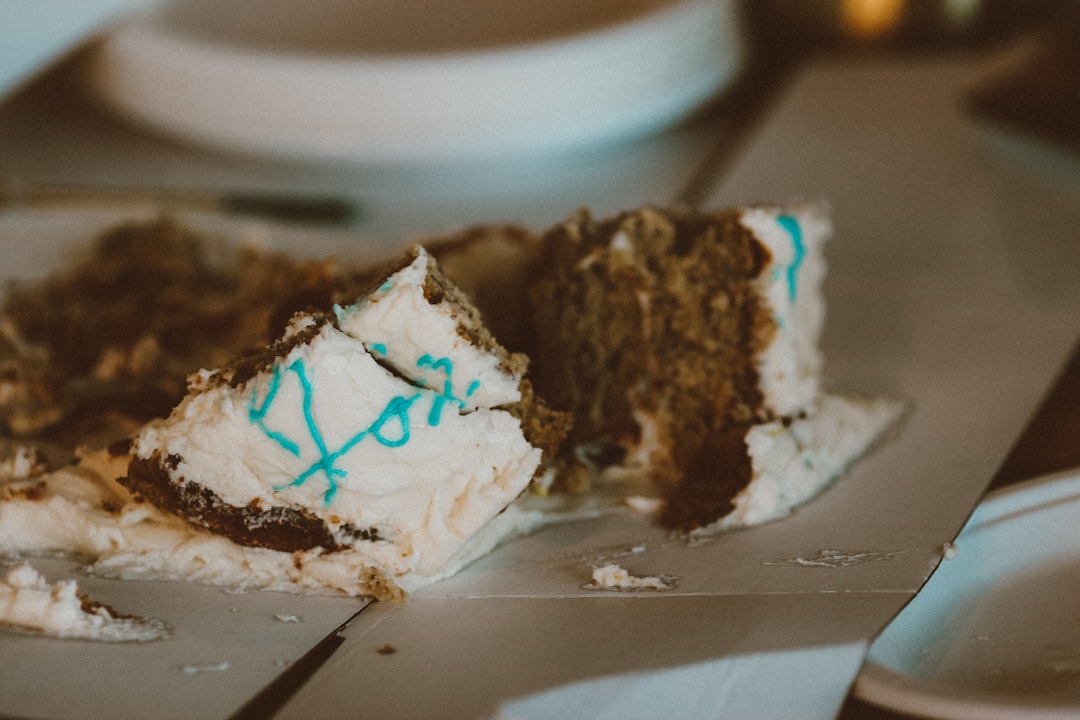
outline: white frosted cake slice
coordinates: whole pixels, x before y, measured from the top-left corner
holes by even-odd
[[[366,349],[396,374],[419,386],[435,390],[444,397],[439,406],[451,401],[463,413],[482,407],[496,407],[516,403],[522,399],[520,387],[525,368],[525,359],[498,349],[482,322],[478,311],[447,281],[438,279],[433,258],[424,250],[419,250],[414,260],[353,305],[334,308],[337,328],[343,333],[364,343]]]
[[[192,377],[189,394],[166,420],[149,424],[134,439],[128,473],[119,482],[160,509],[184,520],[189,525],[247,547],[341,558],[342,564],[360,572],[354,581],[370,594],[385,596],[420,585],[447,572],[469,540],[525,490],[541,462],[541,448],[526,435],[536,403],[523,377],[525,358],[506,353],[484,329],[474,308],[438,271],[428,253],[416,247],[403,265],[353,304],[327,313],[295,315],[285,336],[266,351]]]

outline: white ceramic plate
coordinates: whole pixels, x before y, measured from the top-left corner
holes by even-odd
[[[855,685],[855,694],[868,702],[920,717],[997,719],[1006,718],[1077,718],[1080,711],[1080,472],[1075,471],[1036,480],[992,494],[977,509],[956,542],[957,556],[944,561],[927,585],[872,645],[868,660]]]
[[[734,78],[744,52],[733,0],[561,0],[533,3],[510,0],[461,0],[449,3],[426,0],[230,0],[173,0],[118,27],[100,46],[88,78],[95,92],[122,114],[177,137],[212,146],[271,156],[386,162],[424,162],[497,157],[571,149],[624,139],[657,129],[691,111]]]

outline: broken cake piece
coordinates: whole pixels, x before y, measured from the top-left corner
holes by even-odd
[[[415,247],[404,263],[351,305],[294,316],[285,335],[265,351],[248,355],[222,368],[192,375],[188,396],[162,421],[150,423],[133,439],[129,469],[120,482],[132,492],[197,529],[222,536],[239,545],[285,552],[344,553],[363,571],[368,593],[386,596],[393,588],[410,589],[444,573],[467,542],[524,491],[541,465],[542,446],[554,446],[565,429],[565,417],[545,410],[524,381],[526,357],[505,352],[484,328],[473,305],[441,274],[427,251]]]
[[[536,330],[534,381],[553,406],[573,412],[574,424],[568,444],[567,467],[637,468],[654,479],[664,500],[658,517],[663,525],[682,530],[760,523],[783,515],[818,492],[871,444],[899,413],[895,403],[834,398],[822,404],[820,336],[825,309],[821,286],[825,270],[822,248],[832,231],[827,207],[806,203],[785,207],[761,205],[706,212],[682,208],[666,210],[648,207],[599,221],[583,210],[544,235],[541,264],[545,274],[531,291]],[[836,443],[835,454],[809,441]],[[779,468],[793,454],[803,465]]]

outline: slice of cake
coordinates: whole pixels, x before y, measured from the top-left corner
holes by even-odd
[[[524,378],[526,358],[505,352],[485,330],[473,305],[440,273],[427,251],[416,247],[403,264],[353,304],[322,313],[296,314],[286,334],[266,351],[193,376],[188,395],[166,420],[149,424],[135,438],[124,486],[193,527],[245,546],[289,553],[348,554],[363,574],[355,581],[381,597],[418,585],[445,572],[464,545],[525,489],[541,464],[542,446],[553,447],[565,430],[565,417],[542,408]]]
[[[821,287],[825,266],[821,250],[832,230],[828,214],[820,205],[802,204],[787,208],[760,206],[709,212],[647,208],[599,221],[583,210],[545,235],[542,264],[546,274],[532,290],[532,306],[537,325],[534,379],[542,395],[556,407],[572,411],[575,420],[569,443],[577,461],[596,466],[639,467],[657,481],[664,500],[659,520],[668,527],[689,530],[714,524],[749,502],[745,496],[760,471],[747,443],[763,424],[782,433],[819,412],[821,359],[818,343],[825,313]],[[814,475],[813,489],[791,494],[805,500],[850,462],[882,429],[881,423],[866,423],[867,432],[858,431],[855,452]],[[741,517],[757,522],[786,513],[796,502],[775,504],[772,513],[743,513]],[[844,404],[853,414],[865,409],[868,421],[883,408]]]

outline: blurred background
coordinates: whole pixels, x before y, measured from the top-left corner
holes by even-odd
[[[725,165],[793,72],[811,58],[992,53],[1022,45],[1011,71],[1027,70],[1023,101],[985,93],[976,109],[1016,128],[1068,143],[1069,127],[1038,128],[1051,119],[1076,127],[1079,109],[1046,114],[1038,102],[1067,107],[1055,78],[1075,97],[1076,51],[1051,53],[1050,48],[1077,48],[1077,4],[1068,0],[753,0],[643,0],[525,3],[509,0],[306,2],[295,0],[0,0],[0,193],[8,206],[133,201],[173,204],[225,200],[221,207],[273,214],[276,220],[323,220],[377,238],[445,231],[478,221],[506,220],[544,228],[581,204],[605,213],[645,203],[699,202],[722,175]]]

